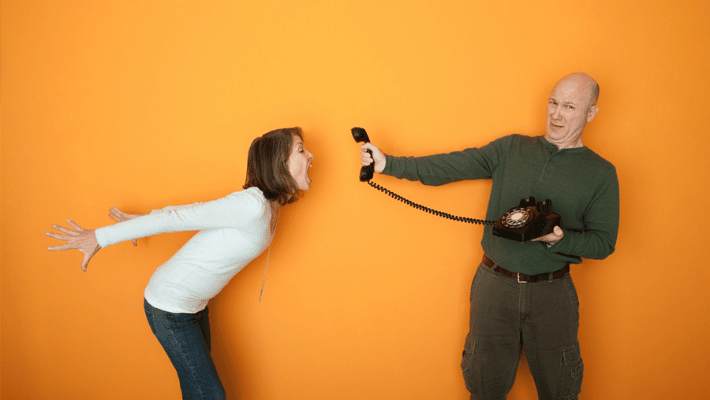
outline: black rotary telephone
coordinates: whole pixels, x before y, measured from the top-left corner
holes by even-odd
[[[363,182],[367,182],[372,187],[414,208],[445,218],[461,222],[484,225],[493,225],[492,230],[493,235],[516,241],[523,242],[551,233],[554,227],[560,224],[560,216],[552,212],[552,203],[550,199],[540,202],[536,202],[534,196],[526,199],[521,199],[520,204],[507,212],[497,221],[483,220],[457,216],[431,209],[413,202],[371,181],[374,175],[374,162],[361,168],[359,179]],[[355,142],[371,142],[364,128],[354,127],[351,131]],[[367,151],[372,157],[372,151]]]

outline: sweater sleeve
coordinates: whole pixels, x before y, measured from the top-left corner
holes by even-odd
[[[468,179],[491,179],[493,169],[500,161],[504,154],[502,150],[509,137],[504,137],[479,148],[469,148],[465,150],[442,154],[420,157],[396,157],[387,155],[385,168],[382,173],[393,176],[399,179],[405,179],[413,181],[419,181],[426,185],[435,186]]]
[[[112,225],[97,229],[96,234],[99,245],[103,247],[124,241],[140,238],[162,233],[235,227],[241,227],[247,225],[262,214],[266,206],[265,201],[258,196],[246,191],[240,191],[219,199],[207,202],[175,207],[169,207],[151,212],[150,214]]]
[[[600,187],[584,215],[584,230],[566,230],[563,239],[548,250],[557,253],[592,259],[603,259],[610,255],[614,252],[618,233],[620,209],[618,176],[613,169]]]

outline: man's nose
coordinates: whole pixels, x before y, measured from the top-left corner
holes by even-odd
[[[558,119],[559,117],[560,111],[560,107],[558,104],[557,106],[553,106],[552,111],[551,109],[550,116],[554,119]]]

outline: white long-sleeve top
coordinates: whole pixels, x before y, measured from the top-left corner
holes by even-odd
[[[209,300],[218,294],[231,278],[268,247],[273,237],[270,225],[271,219],[271,206],[259,188],[252,187],[213,201],[177,207],[168,207],[134,219],[97,229],[95,233],[101,248],[120,242],[167,232],[199,230],[176,254],[155,270],[144,292],[145,298],[152,306],[173,313],[196,313],[205,308]]]

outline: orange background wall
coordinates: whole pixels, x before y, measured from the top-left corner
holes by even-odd
[[[217,198],[241,188],[251,139],[275,128],[298,125],[305,129],[306,145],[315,156],[312,191],[284,210],[272,248],[263,299],[257,302],[266,255],[253,260],[210,305],[216,365],[232,399],[468,399],[458,366],[468,325],[469,287],[481,254],[481,228],[440,219],[396,203],[358,181],[359,152],[348,131],[354,126],[365,126],[374,142],[393,155],[422,155],[483,145],[505,133],[543,134],[547,96],[557,79],[572,71],[585,70],[601,83],[600,113],[585,132],[585,144],[617,165],[621,188],[621,226],[616,254],[603,261],[586,260],[572,270],[582,303],[580,339],[586,367],[582,399],[701,398],[709,393],[708,305],[707,210],[710,143],[707,126],[710,85],[710,5],[705,1],[429,1],[124,1],[120,2],[4,0],[0,6],[2,70],[1,337],[0,396],[4,399],[178,399],[177,377],[145,321],[141,294],[153,270],[183,244],[192,233],[166,234],[101,250],[83,274],[78,252],[46,252],[55,241],[44,236],[50,225],[70,218],[89,228],[109,224],[109,206],[135,212]],[[378,176],[376,181],[419,202],[457,214],[483,218],[490,182],[463,182],[435,188]],[[531,376],[523,362],[510,399],[536,399]]]

